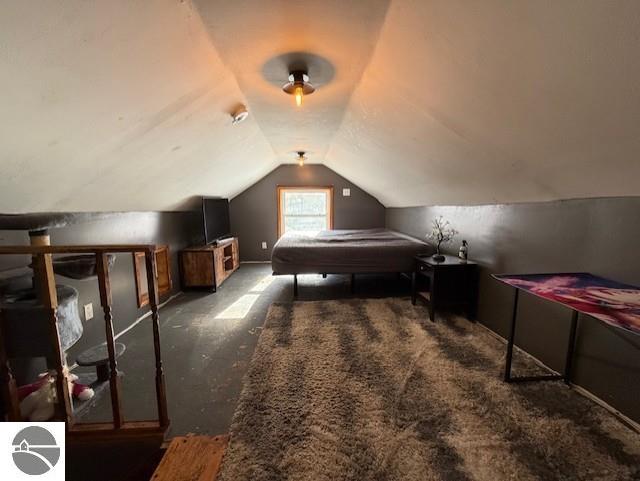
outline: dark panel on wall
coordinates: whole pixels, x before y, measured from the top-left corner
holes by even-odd
[[[231,200],[230,205],[231,225],[233,233],[239,237],[241,261],[249,261],[270,260],[271,250],[277,239],[277,186],[334,186],[334,229],[384,227],[384,207],[375,198],[325,166],[317,164],[301,166],[293,165],[281,165],[255,184]],[[342,188],[351,188],[350,197],[342,197]],[[261,241],[266,241],[268,249],[261,249]]]
[[[76,244],[152,243],[170,245],[173,287],[172,294],[180,290],[177,252],[188,245],[202,242],[202,218],[200,212],[132,212],[109,215],[98,214],[95,221],[84,222],[50,230],[51,243],[55,245]],[[80,281],[57,276],[57,283],[71,285],[79,291],[79,307],[84,326],[83,336],[69,351],[69,364],[73,363],[77,354],[87,348],[105,341],[104,320],[99,297],[97,280],[93,279]],[[116,332],[123,330],[147,311],[148,306],[139,310],[137,306],[132,256],[127,254],[118,254],[115,264],[111,273],[113,304],[114,327]],[[0,231],[0,242],[4,245],[29,245],[28,232],[17,231]],[[31,258],[23,256],[0,256],[0,272],[27,265]],[[83,304],[93,303],[94,319],[84,322]]]
[[[461,233],[446,249],[455,254],[462,239],[469,241],[469,256],[481,264],[479,321],[503,336],[507,336],[514,291],[490,278],[491,273],[531,273],[584,271],[640,286],[640,259],[638,241],[640,237],[640,197],[628,198],[610,198],[507,205],[392,208],[386,210],[386,226],[422,238],[430,229],[432,219],[441,215]],[[574,381],[636,421],[640,421],[640,337],[610,328],[587,316],[581,316],[574,370]],[[563,367],[571,313],[563,307],[523,294],[520,303],[516,343],[554,369],[561,371]]]

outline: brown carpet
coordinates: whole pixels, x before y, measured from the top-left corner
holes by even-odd
[[[249,370],[231,430],[231,439],[218,481],[263,480],[465,480],[620,480],[640,479],[640,437],[599,406],[557,382],[509,385],[500,380],[505,346],[483,329],[462,319],[439,319],[436,324],[427,321],[424,307],[413,307],[407,299],[352,300],[272,304]],[[514,366],[519,373],[539,370],[531,362],[520,359]]]

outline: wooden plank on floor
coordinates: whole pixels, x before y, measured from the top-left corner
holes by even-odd
[[[174,438],[153,475],[150,481],[215,481],[228,441],[228,435],[210,436],[189,435]]]

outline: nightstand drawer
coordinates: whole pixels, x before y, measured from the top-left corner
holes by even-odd
[[[427,264],[419,263],[418,262],[417,268],[418,272],[428,272],[433,270],[433,267]]]

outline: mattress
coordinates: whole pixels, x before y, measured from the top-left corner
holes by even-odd
[[[329,230],[311,234],[297,233],[287,233],[278,240],[273,249],[272,256],[272,266],[274,274],[335,273],[365,273],[410,272],[414,269],[414,255],[431,255],[434,251],[433,247],[419,240],[397,232],[385,229],[368,229],[366,230]]]

